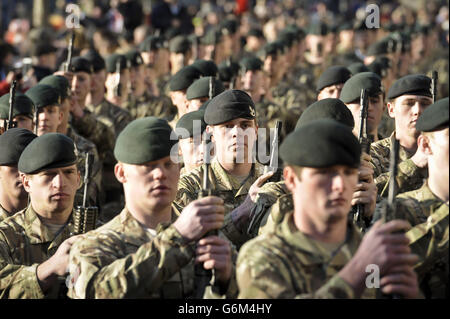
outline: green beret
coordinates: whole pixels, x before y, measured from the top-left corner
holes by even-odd
[[[85,72],[89,74],[93,73],[93,67],[89,60],[86,59],[86,58],[79,56],[72,58],[71,69],[71,71],[74,72]]]
[[[12,128],[7,130],[4,134],[0,135],[0,149],[2,150],[0,153],[0,166],[7,165],[16,165],[19,161],[20,156],[27,145],[37,136],[30,131],[26,129],[20,128]]]
[[[218,72],[218,68],[214,61],[208,60],[199,59],[192,63],[191,65],[199,70],[203,77],[204,76],[216,76]]]
[[[35,107],[33,101],[27,96],[19,92],[14,95],[13,115],[12,113],[13,118],[18,115],[23,115],[33,119],[33,116]],[[9,103],[10,95],[11,94],[7,93],[0,98],[0,119],[9,119]]]
[[[238,75],[240,69],[240,65],[238,63],[231,61],[224,61],[220,63],[218,67],[218,71],[219,79],[224,82],[230,82],[233,78],[234,77]]]
[[[139,46],[139,50],[142,52],[146,52],[155,51],[163,47],[163,39],[160,37],[152,35],[148,36],[147,36]]]
[[[336,121],[329,119],[320,119],[301,126],[288,135],[283,142],[280,148],[280,156],[284,163],[304,167],[322,168],[337,165],[344,165],[356,168],[359,167],[361,150],[358,140],[353,134],[351,128]]]
[[[371,72],[375,73],[382,78],[386,77],[387,75],[388,70],[391,66],[391,63],[389,58],[382,56],[381,57],[377,57],[368,67],[370,71]]]
[[[328,31],[328,27],[325,23],[321,22],[317,22],[310,25],[308,29],[308,34],[314,35],[318,35],[323,36],[327,35]]]
[[[246,92],[239,90],[227,90],[213,98],[208,105],[205,112],[205,122],[210,125],[216,125],[230,121],[238,118],[253,119],[256,117],[255,105],[250,96]]]
[[[420,131],[429,132],[441,129],[449,126],[449,99],[448,97],[437,101],[433,104],[427,107],[423,113],[422,113],[417,121],[416,125],[416,129]]]
[[[342,84],[346,82],[351,76],[350,72],[346,67],[342,66],[331,66],[323,72],[319,78],[319,79],[316,86],[316,90],[319,92],[326,87],[338,84]]]
[[[25,95],[29,97],[33,102],[37,109],[43,107],[50,105],[55,105],[60,106],[61,101],[60,98],[60,94],[59,90],[49,85],[43,84],[38,84],[28,89]]]
[[[355,75],[359,73],[366,72],[370,72],[370,70],[364,63],[360,62],[356,62],[351,64],[346,68],[352,73],[350,74]]]
[[[213,97],[225,91],[222,81],[218,79],[208,76],[210,77],[203,77],[195,81],[189,86],[187,90],[186,95],[187,100],[191,100],[205,97],[209,97],[209,83],[212,78],[214,82],[214,88]]]
[[[287,44],[285,45],[290,48],[291,47],[292,47],[294,43],[297,39],[295,38],[295,34],[294,34],[288,30],[282,30],[277,36],[278,40],[283,42]]]
[[[87,53],[82,56],[89,61],[92,65],[93,69],[93,72],[97,72],[106,68],[105,60],[104,59],[98,52],[93,49],[90,49]]]
[[[191,43],[187,37],[182,35],[179,35],[170,40],[169,48],[170,52],[186,54],[191,47]]]
[[[60,99],[62,100],[66,99],[70,94],[70,85],[68,80],[66,77],[59,75],[50,75],[45,77],[39,81],[39,84],[43,84],[48,85],[54,88],[59,91]]]
[[[258,58],[255,56],[247,56],[240,60],[240,65],[242,69],[246,72],[247,71],[253,71],[262,70],[263,65],[263,61],[262,61]]]
[[[47,133],[36,138],[23,150],[18,163],[18,167],[19,171],[28,174],[34,174],[47,169],[58,168],[70,166],[77,163],[77,157],[75,153],[74,144],[73,140],[63,134],[57,133]]]
[[[40,43],[34,43],[31,48],[31,56],[35,56],[38,57],[46,54],[53,53],[57,52],[57,48],[50,44],[42,42],[38,42]]]
[[[221,39],[222,35],[222,33],[215,28],[212,28],[200,39],[200,43],[204,45],[214,45],[219,43]]]
[[[118,136],[114,150],[115,158],[119,161],[128,164],[138,165],[161,159],[170,155],[171,149],[178,141],[177,139],[171,139],[172,129],[166,120],[161,119],[154,117],[144,117],[130,122]]]
[[[367,52],[367,56],[373,56],[392,53],[396,50],[396,44],[395,40],[390,37],[387,37],[383,39],[370,45]]]
[[[261,29],[253,28],[249,30],[247,34],[247,37],[252,36],[259,38],[263,38],[263,39],[265,38],[262,30]]]
[[[164,38],[169,41],[177,36],[182,34],[183,33],[181,29],[178,27],[171,27],[165,31],[164,34]]]
[[[353,129],[355,124],[353,116],[351,112],[345,104],[341,100],[333,98],[326,98],[315,102],[306,108],[298,120],[296,125],[296,129],[303,125],[304,125],[315,120],[322,119],[326,118],[335,120]]]
[[[227,20],[223,20],[220,24],[220,29],[222,34],[225,35],[234,34],[236,33],[238,28],[238,24],[236,20],[232,19],[225,19]]]
[[[418,95],[423,96],[432,97],[431,86],[431,80],[428,76],[417,74],[408,75],[401,78],[394,82],[390,88],[386,99],[391,100],[403,95]]]
[[[338,30],[339,32],[344,31],[349,31],[354,29],[353,23],[349,22],[346,22],[339,25]]]
[[[382,92],[382,86],[380,77],[376,74],[372,72],[363,72],[355,75],[350,78],[344,85],[341,92],[340,99],[345,103],[351,103],[360,98],[362,89],[366,89],[369,96],[376,96]]]
[[[132,67],[136,67],[140,65],[144,64],[143,58],[142,57],[139,51],[135,50],[130,50],[132,51],[128,51],[125,55],[126,59],[130,62],[129,63]]]
[[[283,50],[280,46],[280,43],[278,42],[272,42],[265,44],[261,50],[261,54],[263,57],[272,56],[276,56],[280,54]]]
[[[120,63],[120,70],[124,69],[129,68],[130,65],[125,56],[120,54],[112,54],[108,56],[107,56],[105,60],[106,65],[106,69],[108,73],[114,73],[116,72],[118,63]]]
[[[178,91],[185,90],[197,79],[201,77],[201,73],[198,69],[191,65],[184,67],[181,69],[171,77],[169,83],[170,91]]]
[[[202,134],[206,128],[207,125],[204,120],[204,115],[205,111],[203,110],[199,110],[187,113],[181,117],[178,121],[176,125],[175,131],[177,134],[182,132],[182,130],[178,130],[181,128],[186,130],[189,132],[189,136],[181,136],[180,139],[189,138],[194,136],[194,133]]]

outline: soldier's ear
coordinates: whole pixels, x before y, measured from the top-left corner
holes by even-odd
[[[419,150],[423,153],[427,155],[431,155],[433,154],[432,149],[430,143],[430,138],[428,135],[420,134],[417,140]]]
[[[22,184],[26,192],[27,191],[29,194],[30,190],[30,182],[31,176],[23,173],[19,173],[22,181]]]
[[[387,107],[388,113],[391,118],[395,118],[394,107],[395,109],[395,101],[391,101],[387,103]]]
[[[115,165],[114,170],[114,172],[117,180],[121,183],[123,184],[124,183],[127,181],[125,174],[125,171],[123,163],[119,162]]]
[[[285,166],[283,170],[283,175],[285,182],[286,186],[292,194],[294,192],[296,184],[296,174],[293,168],[289,166]]]

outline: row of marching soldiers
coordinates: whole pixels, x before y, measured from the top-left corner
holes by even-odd
[[[369,69],[367,64],[324,67],[324,60],[301,51],[306,36],[323,37],[323,28],[313,24],[307,33],[293,25],[280,32],[280,40],[263,46],[259,56],[245,53],[237,63],[228,58],[220,64],[201,58],[171,74],[160,88],[146,86],[146,55],[164,47],[155,36],[147,38],[141,50],[104,57],[91,50],[68,61],[67,69],[44,78],[24,93],[12,91],[0,98],[4,131],[0,137],[0,297],[5,298],[215,298],[219,297],[236,298],[445,298],[448,294],[448,98],[437,99],[436,81],[423,74],[402,74],[398,66],[392,76],[393,64],[380,62],[377,69]],[[279,166],[266,163],[267,169],[254,158],[259,130],[274,127],[277,120],[282,120],[277,151]],[[366,52],[366,58],[373,53],[378,60],[400,59],[405,52],[392,49],[393,37]],[[380,290],[366,285],[367,265],[379,267]],[[186,39],[176,38],[170,51],[184,55],[189,44]],[[199,143],[199,134],[212,137],[210,142]],[[177,140],[176,128],[188,133]],[[215,46],[220,34],[214,34],[212,42]],[[182,156],[182,165],[177,161],[178,149]]]

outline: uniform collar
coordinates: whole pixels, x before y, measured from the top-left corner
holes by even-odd
[[[305,264],[326,264],[330,266],[334,266],[343,267],[352,257],[356,251],[361,241],[362,235],[351,222],[348,223],[347,228],[346,240],[333,252],[328,252],[321,244],[321,243],[307,236],[296,228],[293,217],[293,211],[289,212],[279,226],[277,226],[276,233],[286,244],[291,246],[296,249],[304,252],[304,257],[302,261]]]
[[[413,154],[409,154],[404,147],[400,145],[399,150],[399,158],[400,162],[408,159],[412,157]],[[390,145],[393,145],[395,141],[395,129],[390,136],[389,138],[390,140]]]
[[[24,212],[24,221],[23,225],[26,234],[30,241],[30,244],[40,244],[51,243],[49,249],[55,246],[59,246],[65,239],[69,238],[74,231],[73,212],[70,216],[67,222],[59,232],[55,236],[48,228],[39,218],[37,214],[32,207],[32,205],[28,205]]]

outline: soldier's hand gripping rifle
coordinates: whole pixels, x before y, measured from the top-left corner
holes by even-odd
[[[264,169],[264,174],[269,173],[267,172],[271,172],[275,173],[266,181],[269,182],[276,182],[280,180],[281,178],[281,174],[282,170],[279,168],[278,161],[279,161],[278,154],[278,149],[281,132],[282,127],[282,123],[281,119],[276,121],[275,129],[275,133],[272,142],[271,147],[270,160],[269,165],[266,165]]]
[[[71,68],[73,52],[74,42],[75,37],[75,33],[73,29],[71,31],[71,36],[69,42],[68,50],[67,59],[64,66],[64,71],[66,72],[70,72]]]
[[[367,154],[371,153],[370,152],[370,140],[368,136],[367,129],[368,107],[369,102],[368,99],[368,94],[366,89],[361,89],[360,103],[361,107],[360,116],[359,137],[358,137],[361,148],[361,151]],[[355,224],[360,228],[364,229],[366,225],[365,224],[363,219],[364,215],[364,204],[357,204],[355,208],[354,206],[355,212],[353,216]]]
[[[77,206],[74,211],[74,234],[76,235],[85,233],[96,228],[96,224],[98,215],[98,207],[94,206],[87,206],[88,189],[90,180],[91,170],[93,159],[93,154],[89,153],[86,153],[85,172],[84,179],[84,183],[83,206]]]
[[[208,270],[204,268],[202,263],[194,265],[195,275],[194,282],[195,290],[194,295],[196,299],[202,299],[206,288],[209,285],[214,273],[214,269]],[[198,195],[198,199],[214,195],[209,179],[210,159],[210,150],[207,145],[210,145],[211,138],[210,135],[206,135],[205,140],[203,141],[205,164],[205,170],[203,174],[202,187]],[[218,236],[218,230],[212,230],[204,235],[204,237],[213,236]]]
[[[437,87],[438,77],[438,73],[437,71],[433,71],[432,74],[432,95],[433,103],[435,103],[437,99]]]

